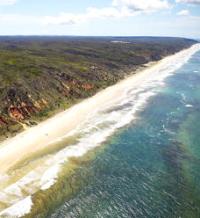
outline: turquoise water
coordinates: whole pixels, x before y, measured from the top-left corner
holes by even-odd
[[[139,119],[116,132],[114,136],[108,140],[103,147],[96,150],[96,155],[92,160],[81,166],[74,176],[75,180],[84,181],[82,186],[69,198],[64,199],[62,203],[55,209],[51,213],[48,217],[55,218],[62,218],[66,217],[79,218],[91,218],[100,217],[105,218],[116,217],[155,217],[176,218],[180,217],[193,218],[200,217],[200,52],[197,52],[190,60],[173,75],[167,78],[164,86],[160,87],[155,96],[151,97],[146,106],[138,114]]]
[[[137,76],[132,77],[124,81],[123,86],[117,85],[121,93],[116,98],[102,104],[96,111],[92,111],[78,127],[68,134],[54,139],[48,148],[29,156],[16,165],[6,175],[0,175],[0,217],[49,218],[122,218],[137,217],[191,218],[200,217],[200,136],[200,45],[195,45],[189,49],[176,54],[163,60],[158,64]]]

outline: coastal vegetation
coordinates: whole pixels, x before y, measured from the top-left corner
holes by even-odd
[[[168,55],[171,55],[196,43],[196,41],[182,38],[135,37],[0,37],[0,137],[0,141],[14,135],[28,126],[32,126],[59,111],[64,110],[83,99],[91,96],[100,90],[105,88],[115,83],[129,75],[141,67],[145,67],[146,64],[153,61],[157,61]]]

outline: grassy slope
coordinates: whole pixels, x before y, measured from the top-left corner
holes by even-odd
[[[148,38],[142,37],[112,38],[106,37],[102,38],[72,37],[0,37],[0,136],[0,140],[15,134],[22,129],[22,124],[33,125],[38,121],[44,119],[59,110],[65,109],[84,98],[91,96],[99,90],[115,83],[139,67],[151,61],[155,61],[188,47],[195,43],[195,41],[186,39],[174,38]],[[111,41],[124,41],[130,43],[114,43]]]

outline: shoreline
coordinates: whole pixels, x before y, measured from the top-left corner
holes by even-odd
[[[51,146],[51,144],[60,138],[69,134],[82,123],[84,122],[91,113],[95,113],[101,108],[118,101],[123,97],[123,93],[126,89],[127,86],[137,87],[142,83],[147,82],[155,73],[161,67],[172,60],[176,56],[186,53],[196,47],[196,52],[199,48],[199,43],[187,49],[181,51],[173,55],[168,56],[157,62],[152,63],[148,66],[143,69],[139,69],[133,72],[134,74],[129,76],[123,80],[99,92],[90,98],[86,99],[75,105],[65,111],[61,112],[50,118],[40,123],[36,126],[30,128],[12,138],[6,140],[0,143],[0,174],[8,173],[8,170],[26,157]]]

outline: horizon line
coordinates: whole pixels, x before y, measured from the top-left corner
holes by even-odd
[[[18,34],[14,35],[4,34],[6,35],[2,34],[2,36],[0,33],[0,37],[95,37],[93,38],[98,37],[102,38],[109,37],[107,38],[111,37],[122,38],[138,37],[142,37],[157,38],[178,38],[195,39],[200,39],[200,36],[199,38],[197,37],[179,36],[170,36],[148,35],[66,35],[54,34],[56,35],[48,34]]]

